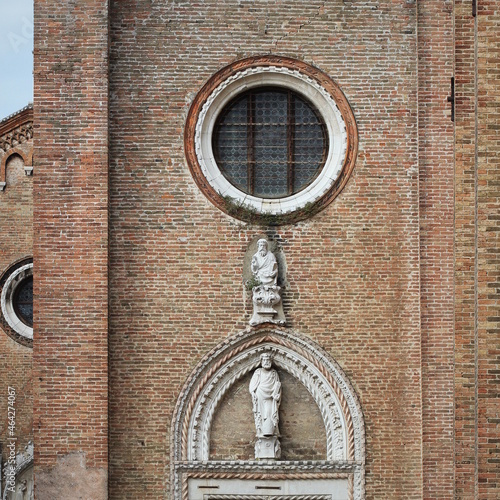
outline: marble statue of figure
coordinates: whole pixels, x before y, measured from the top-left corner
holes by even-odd
[[[278,412],[281,399],[281,383],[277,372],[272,367],[272,356],[268,353],[261,354],[261,367],[256,370],[252,377],[249,388],[252,398],[257,437],[279,436],[279,430],[278,426],[279,420],[279,416]]]
[[[251,270],[255,277],[259,280],[262,285],[273,286],[277,284],[278,266],[276,259],[273,253],[269,251],[267,239],[258,239],[258,251],[253,255],[251,263]]]

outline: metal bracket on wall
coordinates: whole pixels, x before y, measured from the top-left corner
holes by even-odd
[[[454,77],[451,77],[451,95],[447,97],[447,101],[451,103],[451,121],[454,122],[455,108],[455,88]]]

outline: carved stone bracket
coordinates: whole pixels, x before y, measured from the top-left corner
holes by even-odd
[[[261,285],[253,288],[253,304],[254,308],[252,317],[249,323],[253,326],[259,324],[268,322],[277,324],[284,325],[285,321],[281,302],[280,287],[275,285],[271,286]]]

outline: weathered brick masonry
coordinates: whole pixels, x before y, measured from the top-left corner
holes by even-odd
[[[82,2],[35,2],[35,84],[34,95],[36,170],[34,193],[34,249],[35,273],[34,383],[35,391],[34,417],[37,499],[72,498],[84,491],[86,498],[106,498],[107,485],[108,443],[107,409],[108,405],[108,155],[108,79],[107,43],[108,10],[106,1],[93,0]]]
[[[451,93],[451,79],[453,75],[453,2],[418,1],[418,53],[419,151],[419,185],[421,318],[422,369],[423,491],[423,498],[448,499],[453,497],[453,304],[453,201],[454,191],[453,152],[454,140],[451,107],[447,100]]]
[[[221,1],[204,3],[202,9],[188,3],[113,3],[111,14],[110,119],[110,498],[162,497],[169,486],[170,420],[179,389],[198,360],[216,343],[243,328],[248,317],[243,295],[242,259],[249,242],[263,230],[231,219],[212,206],[195,185],[185,162],[182,138],[188,109],[196,93],[215,72],[237,59],[269,52],[304,60],[330,75],[343,89],[358,121],[360,150],[354,174],[341,195],[328,208],[311,220],[263,232],[280,243],[286,256],[288,287],[285,295],[290,326],[312,337],[344,367],[360,396],[367,426],[367,490],[370,498],[421,498],[422,488],[420,357],[419,229],[416,31],[418,19],[414,2],[342,2],[244,3]]]
[[[285,272],[283,299],[288,331],[297,331],[326,351],[346,373],[361,403],[366,434],[366,499],[497,499],[500,486],[498,452],[500,416],[498,400],[499,355],[498,166],[498,89],[500,12],[496,0],[400,0],[264,1],[208,0],[204,2],[147,0],[57,2],[41,0],[35,4],[34,156],[29,139],[15,145],[20,150],[1,164],[0,181],[7,185],[0,193],[0,271],[33,255],[35,291],[33,370],[30,344],[0,331],[1,395],[15,377],[18,394],[20,448],[35,436],[36,499],[172,499],[173,415],[181,390],[195,367],[216,345],[247,328],[253,305],[243,283],[245,255],[260,236],[277,243]],[[260,55],[280,55],[320,69],[340,86],[356,118],[359,151],[353,173],[339,196],[320,213],[295,224],[268,226],[240,222],[212,205],[192,178],[185,156],[184,130],[190,106],[203,85],[218,71],[237,60]],[[309,393],[292,375],[282,371],[283,395],[280,426],[284,460],[325,460],[326,452],[321,413]],[[210,442],[211,460],[252,460],[254,435],[247,373],[223,398],[215,414]],[[1,441],[6,439],[4,398],[0,395]],[[451,120],[451,78],[455,77],[455,122]],[[23,175],[33,157],[34,177]]]
[[[477,177],[476,181],[477,203],[477,257],[478,261],[477,284],[477,423],[477,477],[479,498],[492,499],[498,497],[500,489],[500,399],[498,390],[500,379],[499,359],[500,349],[500,315],[499,310],[500,288],[500,260],[499,256],[500,240],[500,191],[499,187],[500,171],[500,156],[498,135],[500,128],[500,116],[498,84],[500,65],[500,10],[497,2],[489,0],[479,3],[477,19],[477,86]]]
[[[497,498],[499,489],[499,440],[500,408],[498,394],[498,355],[499,349],[498,280],[499,272],[498,249],[498,210],[499,206],[498,173],[498,91],[499,43],[498,30],[500,19],[497,2],[477,2],[476,17],[471,16],[471,4],[465,1],[455,1],[455,68],[456,82],[455,211],[455,498]]]

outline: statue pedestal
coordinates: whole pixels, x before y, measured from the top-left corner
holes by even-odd
[[[262,323],[266,323],[285,324],[285,319],[282,306],[280,293],[281,287],[274,285],[261,285],[253,288],[253,315],[249,324],[253,326]]]
[[[279,459],[281,456],[281,448],[279,440],[277,436],[266,436],[257,438],[255,445],[255,459]]]

